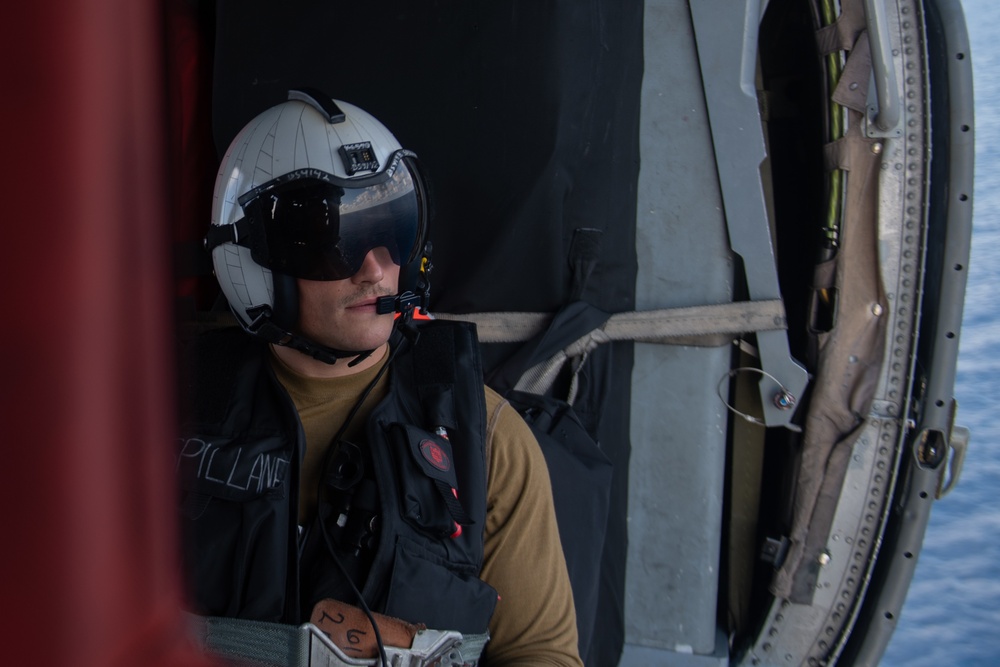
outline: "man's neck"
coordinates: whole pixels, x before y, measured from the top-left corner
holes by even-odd
[[[351,366],[352,357],[346,357],[333,364],[328,364],[286,346],[275,345],[271,346],[276,356],[292,370],[307,377],[326,378],[344,377],[358,373],[372,367],[381,361],[385,355],[388,343],[385,343],[374,350],[372,354],[358,364]]]

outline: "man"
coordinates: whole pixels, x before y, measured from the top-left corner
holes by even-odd
[[[183,420],[179,464],[187,568],[197,614],[295,625],[311,620],[350,657],[385,656],[385,647],[407,644],[421,628],[461,632],[466,638],[462,660],[475,661],[472,637],[490,636],[481,665],[578,665],[575,612],[556,525],[546,465],[527,426],[501,398],[484,387],[473,328],[456,322],[411,322],[415,306],[426,306],[426,194],[415,155],[403,149],[385,127],[361,109],[311,90],[290,92],[288,101],[261,113],[236,136],[224,158],[216,184],[212,224],[206,240],[220,285],[241,327],[207,333],[192,344],[191,414]]]

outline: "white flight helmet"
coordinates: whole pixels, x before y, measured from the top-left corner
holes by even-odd
[[[395,262],[402,265],[400,295],[379,300],[379,312],[411,312],[414,306],[427,307],[427,283],[422,270],[428,211],[425,189],[414,154],[405,150],[383,124],[362,109],[345,102],[333,100],[312,89],[290,91],[288,100],[259,114],[242,129],[229,146],[216,179],[211,225],[204,244],[211,251],[216,277],[231,309],[245,330],[275,343],[291,346],[328,363],[369,351],[332,350],[297,335],[298,295],[296,279],[339,280],[355,275],[370,249],[386,246]]]

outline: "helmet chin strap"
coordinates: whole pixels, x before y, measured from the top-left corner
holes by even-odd
[[[367,359],[374,353],[374,349],[363,351],[344,351],[322,345],[302,336],[288,332],[284,332],[284,338],[280,341],[270,341],[276,344],[289,347],[323,362],[331,365],[342,359],[349,357],[355,357],[348,363],[348,367],[353,367]],[[394,321],[394,330],[401,335],[400,341],[406,341],[412,345],[420,335],[412,323],[414,308],[410,303],[404,310],[398,311],[402,314]],[[277,331],[281,331],[280,326],[270,325]],[[389,299],[394,299],[394,297],[383,297]]]
[[[362,351],[349,351],[336,349],[323,345],[303,336],[286,330],[273,322],[271,309],[268,305],[247,309],[247,314],[253,317],[252,323],[243,326],[248,332],[261,338],[273,344],[288,347],[324,363],[331,365],[342,359],[353,357],[347,366],[352,367],[362,362],[373,354],[374,349]]]
[[[285,342],[276,343],[293,349],[329,365],[335,364],[338,360],[350,357],[355,357],[348,363],[348,367],[353,367],[373,355],[374,349],[363,351],[346,351],[324,346],[300,335],[288,333]]]
[[[353,357],[347,366],[352,367],[371,357],[375,350],[351,351],[332,348],[288,330],[288,326],[281,326],[275,322],[275,313],[269,305],[262,305],[246,309],[246,314],[253,319],[249,325],[243,325],[247,331],[264,339],[273,344],[289,347],[324,363],[331,365],[342,359]],[[415,332],[410,324],[417,308],[425,312],[429,304],[429,286],[426,275],[430,270],[429,260],[424,259],[420,265],[416,291],[407,290],[395,295],[377,298],[375,306],[376,314],[382,315],[398,313],[394,326],[409,338],[415,338]],[[275,285],[276,297],[282,288],[290,290],[288,294],[281,294],[281,298],[289,303],[297,302],[295,282],[290,278],[285,282],[283,274],[275,274]],[[283,311],[283,321],[297,318],[297,313],[293,316]],[[242,324],[242,318],[236,317]]]

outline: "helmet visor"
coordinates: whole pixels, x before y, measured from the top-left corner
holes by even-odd
[[[343,179],[312,169],[295,172],[247,193],[239,199],[251,228],[250,250],[253,261],[274,271],[309,280],[339,280],[349,278],[359,271],[366,255],[375,248],[386,247],[394,263],[401,266],[417,256],[425,214],[421,189],[408,160],[399,156],[379,175],[362,179]]]

